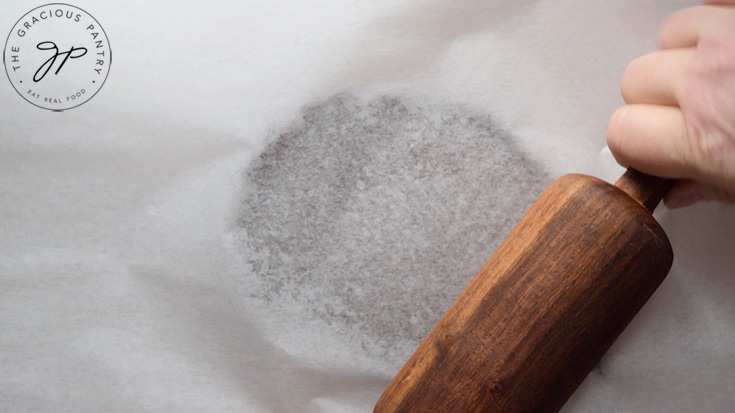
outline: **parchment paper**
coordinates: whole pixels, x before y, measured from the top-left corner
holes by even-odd
[[[605,130],[610,113],[621,104],[618,81],[629,59],[655,49],[655,30],[665,15],[694,1],[401,0],[360,2],[288,1],[135,2],[75,2],[94,16],[105,29],[114,54],[109,77],[99,94],[83,106],[56,114],[27,104],[3,78],[0,86],[0,411],[121,411],[366,412],[417,345],[549,182],[567,172],[582,172],[613,181],[622,171],[605,149]],[[731,206],[704,204],[683,210],[660,209],[656,215],[671,238],[676,257],[670,276],[565,407],[564,412],[723,412],[735,410],[735,281],[734,277],[735,215]],[[13,0],[0,5],[0,34],[6,35],[18,19],[37,4]]]

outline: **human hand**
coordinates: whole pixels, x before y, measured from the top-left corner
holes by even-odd
[[[678,179],[664,201],[670,208],[681,207],[703,200],[718,200],[735,203],[735,0],[725,1],[705,1],[705,5],[682,10],[669,17],[660,30],[659,39],[661,50],[642,56],[632,61],[624,73],[621,86],[622,95],[627,105],[620,108],[611,117],[607,133],[607,143],[618,163],[652,175]]]

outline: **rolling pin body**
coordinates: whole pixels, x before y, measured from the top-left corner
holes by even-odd
[[[541,196],[421,344],[379,399],[374,412],[501,412],[557,412],[667,275],[674,258],[667,236],[650,213],[668,188],[665,184],[654,187],[658,193],[647,192],[645,179],[651,178],[629,170],[615,186],[589,176],[567,175],[554,181]]]

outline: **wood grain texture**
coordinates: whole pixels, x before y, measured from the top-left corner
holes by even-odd
[[[667,237],[647,209],[618,188],[592,177],[568,174],[553,182],[532,207],[422,343],[382,395],[374,412],[557,412],[662,281],[670,268],[673,256]]]
[[[674,184],[674,180],[670,179],[656,177],[642,173],[629,167],[624,174],[616,181],[615,186],[622,190],[641,204],[652,213],[661,200],[669,191]]]

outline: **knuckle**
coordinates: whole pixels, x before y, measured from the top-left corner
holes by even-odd
[[[710,130],[703,128],[701,120],[690,119],[686,126],[686,138],[689,145],[682,157],[686,166],[692,170],[694,175],[698,175],[709,180],[716,179],[724,174],[729,167],[724,161],[723,154],[727,152],[727,148],[724,141],[718,135],[715,131]]]

